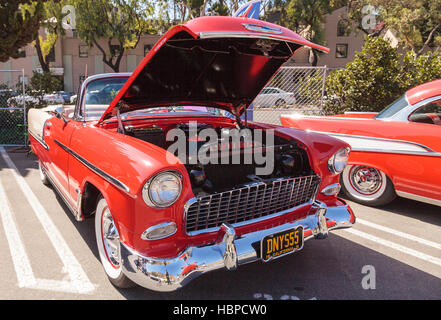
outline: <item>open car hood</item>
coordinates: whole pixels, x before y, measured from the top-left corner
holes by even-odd
[[[290,30],[264,21],[246,18],[210,16],[198,18],[172,28],[159,40],[134,71],[102,116],[99,122],[116,115],[116,109],[122,113],[152,107],[172,105],[198,105],[224,109],[236,115],[241,115],[276,72],[294,53],[299,47],[306,46],[329,53],[329,49],[312,43]]]

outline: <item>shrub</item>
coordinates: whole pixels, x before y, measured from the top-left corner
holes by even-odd
[[[324,111],[326,114],[337,113],[342,113],[346,111],[379,111],[398,97],[402,91],[399,78],[400,74],[400,56],[395,49],[390,46],[388,42],[381,38],[372,38],[368,37],[362,51],[356,53],[355,59],[351,62],[347,64],[345,68],[331,72],[326,81],[326,92],[327,98],[324,104]]]
[[[404,56],[400,54],[385,40],[379,37],[375,38],[368,37],[361,52],[357,52],[354,60],[347,64],[345,68],[330,73],[326,81],[326,96],[323,107],[325,114],[343,113],[347,111],[366,111],[379,112],[409,89],[417,85],[430,81],[441,78],[441,55],[437,53],[429,53],[415,58],[414,52],[408,52]]]

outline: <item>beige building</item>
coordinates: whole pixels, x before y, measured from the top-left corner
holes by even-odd
[[[111,68],[104,64],[101,52],[95,47],[90,48],[69,30],[66,36],[57,41],[50,65],[53,73],[63,79],[64,91],[77,92],[82,77],[86,74],[91,75],[112,72]],[[346,18],[345,8],[341,8],[326,16],[325,29],[326,46],[331,50],[329,54],[320,54],[318,61],[319,66],[327,66],[331,68],[338,68],[343,67],[354,58],[355,52],[360,50],[364,42],[362,32],[348,32],[347,24],[351,22]],[[144,35],[136,48],[125,52],[120,65],[120,72],[132,72],[148,51],[159,38],[159,35]],[[25,69],[25,84],[32,75],[32,71],[40,68],[38,57],[35,48],[29,44],[24,50],[24,58],[12,59],[5,63],[0,63],[0,70]],[[310,66],[309,53],[308,48],[301,48],[296,53],[291,61],[292,65],[305,66]],[[0,84],[5,83],[12,86],[21,81],[21,73],[0,72]]]
[[[330,68],[341,68],[353,60],[357,51],[360,51],[364,43],[364,33],[351,27],[351,22],[347,17],[346,8],[344,7],[334,11],[330,14],[326,15],[325,26],[325,38],[326,42],[325,46],[330,49],[330,53],[326,54],[321,54],[320,53],[317,66],[326,66]],[[310,50],[307,48],[302,48],[297,51],[292,60],[292,65],[301,66],[310,65]]]
[[[111,68],[104,63],[102,53],[95,47],[90,48],[70,31],[68,31],[66,36],[58,40],[51,56],[50,65],[52,73],[60,78],[63,82],[65,91],[73,92],[77,92],[80,84],[80,79],[87,73],[88,76],[96,74],[114,72]],[[136,48],[125,52],[120,64],[120,72],[129,72],[133,71],[146,54],[161,36],[153,35],[144,35]],[[19,70],[24,69],[25,75],[25,84],[32,76],[32,71],[41,69],[36,50],[31,44],[24,48],[24,57],[16,59],[11,59],[4,63],[0,63],[0,70]],[[7,84],[11,87],[21,81],[22,74],[17,72],[0,72],[0,84]],[[103,47],[106,47],[103,42]]]

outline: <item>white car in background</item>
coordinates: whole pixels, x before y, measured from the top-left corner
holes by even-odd
[[[36,104],[40,104],[40,97],[36,96],[33,96],[25,94],[26,95],[19,95],[8,99],[7,102],[10,107],[22,107],[24,102],[28,105]],[[48,105],[64,104],[64,100],[62,96],[58,94],[44,94],[42,98],[43,102]]]
[[[253,103],[253,105],[258,106],[275,106],[279,107],[285,105],[292,105],[296,103],[296,98],[295,94],[291,92],[287,92],[279,88],[273,87],[266,87],[262,89],[262,90],[256,98]]]

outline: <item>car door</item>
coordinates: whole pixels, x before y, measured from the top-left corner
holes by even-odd
[[[408,186],[406,191],[416,195],[433,199],[441,200],[441,113],[441,98],[435,100],[431,99],[423,103],[415,110],[408,117],[409,122],[406,126],[403,134],[410,141],[421,144],[431,151],[417,156],[412,161],[413,165],[415,169],[406,171],[408,175],[400,178]]]
[[[76,127],[72,124],[76,121],[61,117],[64,112],[63,108],[61,107],[56,109],[60,116],[55,116],[46,121],[44,133],[44,140],[48,146],[48,159],[47,166],[49,175],[55,186],[64,198],[70,202],[74,207],[75,203],[69,195],[68,163],[69,157],[68,148],[72,134]]]

